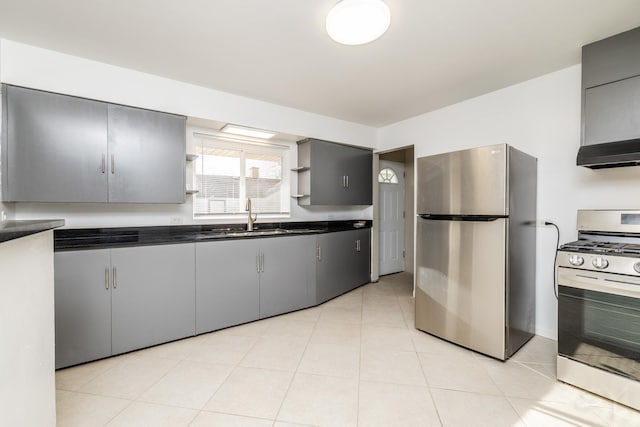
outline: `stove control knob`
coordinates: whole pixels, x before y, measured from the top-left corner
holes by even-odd
[[[579,266],[583,265],[584,261],[584,259],[582,256],[574,254],[573,254],[569,256],[569,263],[574,266]]]
[[[608,267],[609,266],[609,262],[603,257],[598,256],[593,259],[592,264],[595,268],[600,269],[604,269]]]
[[[636,262],[633,267],[636,272],[639,273],[640,273],[640,262]]]

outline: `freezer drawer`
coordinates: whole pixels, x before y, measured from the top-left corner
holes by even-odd
[[[417,209],[417,213],[472,215],[508,215],[507,184],[507,159],[509,147],[505,144],[489,146],[419,158],[417,160]]]
[[[498,218],[483,221],[427,220],[419,217],[417,227],[416,268],[416,328],[466,347],[499,359],[505,360],[505,297],[506,239],[508,223],[508,218]]]

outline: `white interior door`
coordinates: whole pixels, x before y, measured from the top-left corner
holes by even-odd
[[[384,275],[404,271],[404,164],[380,159],[380,170],[378,175],[379,191],[379,274]]]

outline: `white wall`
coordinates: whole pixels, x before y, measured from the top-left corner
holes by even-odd
[[[561,230],[560,242],[567,242],[576,238],[576,210],[581,209],[605,209],[640,208],[640,167],[593,170],[576,166],[576,157],[580,141],[580,64],[556,72],[379,129],[378,149],[382,150],[414,144],[416,157],[497,143],[507,143],[538,158],[538,219],[556,222]],[[552,289],[555,234],[551,227],[539,227],[537,235],[537,333],[549,337],[556,337],[557,305]]]
[[[329,140],[358,146],[373,147],[376,141],[376,129],[366,126],[205,88],[148,74],[5,40],[0,40],[0,79],[5,83],[184,115],[192,117],[245,125],[290,134]],[[48,204],[15,203],[14,216],[21,219],[62,217],[66,219],[66,227],[146,225],[168,225],[172,217],[180,218],[181,223],[193,223],[191,198],[187,198],[187,204],[179,205]],[[291,220],[368,219],[372,218],[372,208],[361,207],[344,209],[302,208],[292,199]],[[293,152],[294,163],[297,157]]]

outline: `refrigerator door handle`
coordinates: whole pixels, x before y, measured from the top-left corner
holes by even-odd
[[[429,220],[444,221],[460,221],[483,222],[488,222],[495,221],[499,219],[508,218],[508,216],[504,215],[453,215],[431,214],[419,214],[418,216],[423,219]]]

